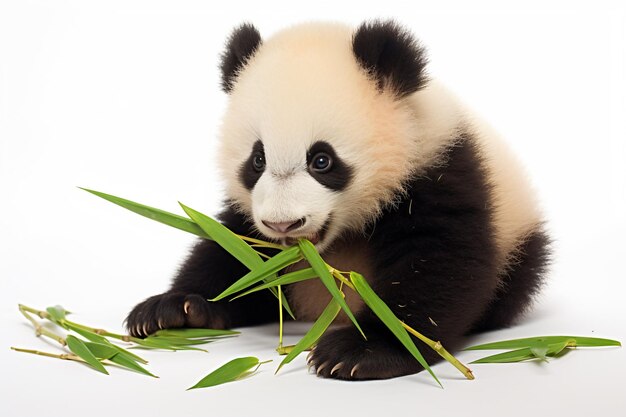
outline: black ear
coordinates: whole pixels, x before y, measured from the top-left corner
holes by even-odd
[[[377,21],[365,22],[354,32],[352,45],[354,55],[361,66],[368,71],[376,81],[379,89],[383,90],[389,88],[400,98],[412,93],[423,87],[427,81],[425,70],[427,60],[424,49],[413,37],[408,31],[393,21]]]
[[[262,42],[259,31],[251,24],[245,23],[233,30],[226,44],[226,50],[222,53],[220,67],[222,74],[222,88],[227,94],[231,91],[239,71],[244,67],[246,63],[254,54]]]

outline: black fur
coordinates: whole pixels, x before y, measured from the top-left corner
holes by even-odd
[[[248,190],[252,190],[259,179],[263,173],[263,171],[259,171],[255,169],[253,165],[253,161],[256,155],[261,155],[265,158],[263,143],[258,139],[254,144],[251,152],[249,157],[241,166],[239,170],[239,178],[242,183]]]
[[[213,241],[199,240],[175,278],[170,290],[165,293],[151,297],[136,306],[127,317],[126,324],[131,335],[143,337],[156,331],[160,328],[195,327],[204,327],[222,329],[263,323],[276,319],[275,298],[267,291],[261,291],[244,298],[233,301],[210,302],[206,299],[215,297],[238,279],[248,272],[247,268]],[[236,233],[250,236],[259,237],[242,215],[229,206],[220,216],[221,222]],[[184,309],[185,302],[190,302],[186,315]]]
[[[494,238],[491,224],[490,189],[474,145],[469,137],[464,137],[448,152],[448,162],[441,167],[433,168],[411,182],[406,196],[399,206],[387,210],[373,228],[369,241],[372,253],[376,253],[373,275],[370,279],[371,286],[400,319],[433,340],[440,340],[448,350],[458,349],[464,336],[482,315],[497,285]],[[341,329],[323,336],[311,357],[311,363],[319,369],[326,361],[319,374],[323,376],[344,379],[373,379],[393,377],[417,372],[422,368],[371,311],[367,309],[356,316],[368,339],[366,343],[350,328]],[[418,340],[413,339],[429,364],[441,360],[435,352]],[[341,362],[345,364],[331,376],[334,365]],[[359,363],[357,370],[352,374],[353,365]]]
[[[238,74],[243,68],[247,62],[255,53],[262,43],[262,40],[259,32],[252,24],[244,23],[233,31],[228,40],[225,52],[222,54],[220,67],[222,74],[222,80],[221,84],[224,92],[229,93],[233,87]]]
[[[377,83],[379,90],[390,88],[400,98],[417,91],[425,85],[427,81],[425,70],[427,60],[424,48],[418,43],[408,31],[393,21],[378,21],[363,23],[354,34],[352,45],[354,55],[361,66],[370,73]]]
[[[530,304],[532,298],[538,294],[544,282],[543,278],[550,262],[550,248],[551,240],[543,230],[537,230],[528,237],[520,249],[517,261],[512,265],[511,270],[506,272],[501,278],[500,284],[486,312],[480,321],[474,324],[473,328],[474,332],[486,331],[510,326],[523,314]]]
[[[353,172],[352,168],[340,159],[336,154],[333,148],[329,143],[322,141],[318,141],[312,145],[307,154],[307,166],[309,166],[309,174],[317,181],[324,186],[335,191],[340,191],[346,188],[352,179]],[[323,152],[332,158],[332,166],[329,172],[323,173],[316,172],[310,168],[313,159],[319,152]]]

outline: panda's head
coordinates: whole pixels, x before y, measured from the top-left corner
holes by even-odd
[[[308,237],[322,251],[344,233],[363,230],[369,221],[375,219],[385,205],[393,202],[402,190],[403,184],[413,172],[417,155],[415,113],[406,100],[425,85],[425,57],[422,49],[409,34],[395,23],[378,21],[364,24],[355,30],[335,24],[307,24],[288,29],[263,42],[253,25],[245,24],[236,29],[229,39],[222,60],[222,87],[230,96],[222,127],[219,158],[229,200],[253,221],[256,228],[266,237],[289,244],[299,237]]]

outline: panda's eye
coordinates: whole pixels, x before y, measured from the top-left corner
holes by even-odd
[[[255,154],[252,160],[252,164],[255,171],[259,172],[263,171],[266,165],[266,163],[264,155],[260,153],[256,153],[258,154]]]
[[[310,165],[311,169],[318,173],[326,173],[330,171],[332,167],[333,163],[332,158],[327,154],[323,152],[318,152],[311,161]]]

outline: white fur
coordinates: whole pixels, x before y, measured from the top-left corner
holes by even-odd
[[[227,183],[227,195],[236,202],[240,210],[250,216],[259,230],[269,237],[278,238],[277,234],[261,224],[261,220],[279,222],[307,217],[307,226],[297,233],[303,236],[315,232],[333,213],[326,239],[317,246],[322,251],[345,230],[362,230],[365,224],[379,215],[382,208],[395,202],[406,180],[424,169],[440,162],[440,157],[453,142],[461,128],[471,123],[482,152],[493,187],[493,202],[496,207],[495,224],[497,242],[504,263],[526,234],[539,224],[540,218],[532,193],[517,163],[506,147],[489,129],[470,118],[454,98],[441,85],[432,81],[422,90],[400,101],[390,93],[378,91],[363,69],[357,64],[351,50],[352,28],[333,24],[307,24],[285,30],[264,42],[239,75],[232,91],[221,131],[221,168]],[[306,173],[306,151],[317,140],[327,141],[333,146],[338,156],[354,169],[354,179],[347,189],[340,192],[329,191]],[[259,139],[264,143],[267,168],[251,193],[239,182],[239,168],[248,158],[254,143]]]

